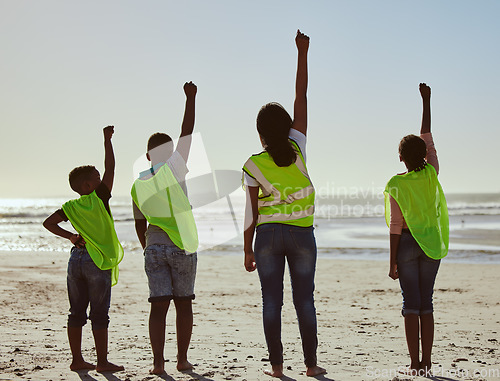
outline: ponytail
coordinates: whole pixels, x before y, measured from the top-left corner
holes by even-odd
[[[285,109],[279,103],[268,103],[261,108],[257,117],[257,129],[265,144],[265,148],[277,166],[282,167],[287,167],[295,162],[297,153],[288,139],[289,131],[292,124],[292,119]]]
[[[286,140],[284,140],[273,142],[268,142],[268,140],[265,140],[266,145],[266,150],[270,155],[277,166],[282,167],[286,167],[290,165],[295,162],[296,158],[296,152],[287,137]]]

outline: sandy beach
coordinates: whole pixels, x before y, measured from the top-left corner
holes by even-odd
[[[165,379],[170,380],[266,380],[271,378],[262,374],[267,356],[261,321],[260,287],[257,274],[244,272],[241,257],[233,255],[217,256],[200,254],[194,307],[195,324],[189,357],[195,369],[183,374],[175,369],[175,310],[169,311],[166,350],[166,374],[161,377],[148,375],[152,357],[149,344],[147,323],[149,310],[147,284],[141,252],[127,253],[120,267],[120,279],[112,294],[109,337],[109,360],[125,366],[125,371],[113,374],[100,374],[94,371],[77,373],[69,370],[70,354],[65,331],[68,306],[65,283],[67,254],[52,252],[0,252],[1,327],[0,380],[100,380],[125,381]],[[329,371],[319,380],[403,380],[424,378],[396,375],[397,367],[409,364],[404,335],[399,285],[387,276],[386,261],[358,261],[319,258],[317,267],[316,292],[319,338],[319,364]],[[435,310],[436,328],[433,358],[437,380],[500,380],[500,328],[499,265],[449,263],[445,260],[441,265],[435,288]],[[287,284],[283,318],[283,342],[285,350],[285,380],[306,380],[294,309]],[[84,327],[83,353],[87,361],[95,361],[90,325]]]

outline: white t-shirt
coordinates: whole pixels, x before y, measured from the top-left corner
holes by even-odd
[[[165,164],[167,164],[176,179],[179,183],[184,182],[186,176],[189,171],[187,167],[186,163],[182,155],[176,149],[167,161],[166,163],[160,163],[154,166],[154,174]],[[151,170],[147,170],[140,173],[139,177],[141,180],[145,180],[151,178],[152,176]]]
[[[295,129],[291,128],[289,134],[289,138],[295,142],[296,142],[303,156],[305,162],[307,162],[306,155],[306,139],[307,141],[306,135],[299,131]],[[256,187],[260,186],[257,180],[253,178],[244,171],[244,184],[248,186]]]

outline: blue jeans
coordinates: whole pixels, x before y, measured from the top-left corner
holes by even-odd
[[[281,339],[281,311],[283,303],[283,282],[286,258],[289,267],[294,305],[297,315],[306,367],[312,367],[317,365],[316,351],[318,343],[316,313],[314,302],[314,279],[317,253],[313,227],[299,227],[285,224],[274,223],[257,226],[254,253],[261,285],[263,304],[263,317],[264,329],[271,365],[283,364],[283,349]]]
[[[399,279],[403,297],[403,305],[402,312],[403,316],[410,314],[422,315],[433,313],[433,307],[432,298],[435,279],[440,265],[440,260],[434,260],[426,255],[409,231],[403,229],[397,255],[397,264]]]
[[[111,289],[111,270],[101,270],[95,264],[85,248],[72,247],[68,264],[67,277],[67,286],[70,305],[70,314],[68,318],[68,326],[73,327],[80,327],[86,324],[87,318],[87,309],[90,303],[90,312],[89,317],[92,323],[92,329],[103,329],[108,327],[109,323],[109,317],[108,312],[110,307]]]

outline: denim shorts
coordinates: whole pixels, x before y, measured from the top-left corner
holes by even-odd
[[[197,261],[197,253],[189,254],[175,246],[169,245],[150,245],[144,250],[145,262],[145,269],[148,280],[150,295],[148,302],[154,302],[184,299],[195,299],[194,289]]]
[[[397,255],[397,264],[399,279],[403,297],[403,305],[402,312],[403,316],[410,314],[422,315],[433,313],[433,291],[435,279],[440,265],[440,260],[436,260],[429,257],[424,252],[409,231],[403,229]]]
[[[108,327],[109,323],[109,317],[108,312],[110,307],[111,289],[111,270],[102,270],[97,267],[85,248],[72,247],[68,264],[67,277],[67,286],[70,305],[70,314],[68,318],[68,326],[73,327],[80,327],[86,324],[88,318],[90,319],[92,323],[92,329],[103,329]],[[90,304],[90,309],[89,318],[87,315],[87,309]]]

